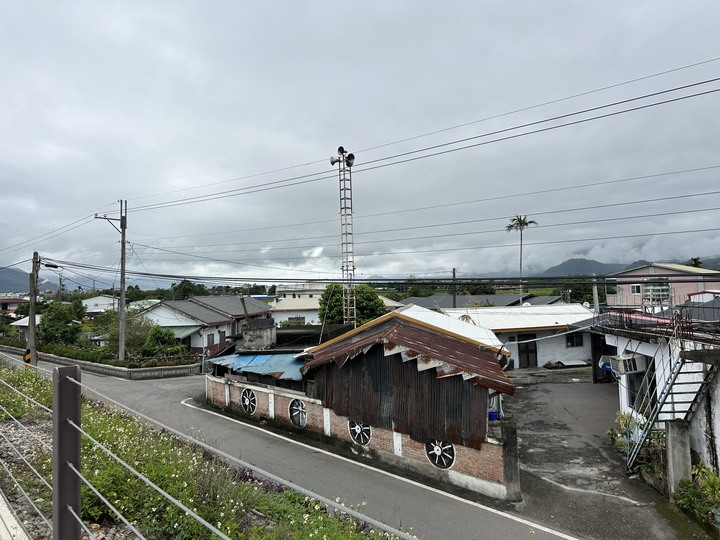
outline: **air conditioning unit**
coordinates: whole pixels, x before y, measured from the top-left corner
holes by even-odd
[[[647,368],[648,357],[642,355],[624,354],[624,355],[609,356],[612,371],[617,375],[621,375],[644,372]]]

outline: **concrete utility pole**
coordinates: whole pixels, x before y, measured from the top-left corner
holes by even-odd
[[[33,255],[31,272],[29,276],[29,310],[28,329],[26,337],[26,344],[27,348],[30,352],[30,361],[31,365],[36,366],[38,361],[37,354],[37,340],[36,317],[36,308],[37,284],[39,269],[39,265],[40,259],[37,251]]]
[[[120,200],[120,218],[109,218],[105,215],[101,216],[95,215],[95,219],[104,219],[110,223],[121,235],[121,256],[120,279],[120,297],[118,309],[119,313],[119,345],[118,356],[120,361],[125,360],[125,344],[126,322],[125,281],[126,267],[126,240],[127,218],[127,201]],[[119,221],[120,225],[119,229],[112,221]]]

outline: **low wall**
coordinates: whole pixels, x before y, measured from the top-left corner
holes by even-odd
[[[348,417],[337,416],[333,410],[324,407],[321,401],[307,397],[304,393],[273,387],[269,387],[207,375],[206,388],[208,402],[218,408],[228,409],[260,419],[274,419],[298,430],[308,430],[346,444],[354,454],[378,460],[440,482],[456,485],[497,499],[510,500],[520,500],[519,475],[512,472],[517,468],[517,448],[490,437],[479,450],[453,444],[454,459],[450,466],[441,468],[432,463],[425,444],[412,440],[408,435],[390,430],[372,426],[365,426],[367,441],[362,444],[353,438]],[[298,402],[302,402],[304,413],[297,415]],[[305,422],[304,426],[298,425],[298,421]],[[359,438],[356,431],[355,439]]]
[[[40,360],[65,366],[72,365],[76,365],[80,366],[82,371],[99,374],[134,380],[167,378],[201,374],[203,365],[199,363],[179,366],[140,368],[126,368],[67,358],[45,353],[37,353]],[[0,346],[0,350],[13,354],[17,354],[22,357],[24,350],[6,346]]]

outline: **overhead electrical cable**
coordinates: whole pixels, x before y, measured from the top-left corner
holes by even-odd
[[[605,208],[613,208],[673,200],[684,199],[720,194],[720,190],[706,192],[654,198],[588,206],[565,208],[550,211],[536,212],[532,216],[561,214]],[[503,216],[482,218],[452,222],[436,223],[405,227],[356,232],[355,237],[362,237],[373,234],[382,234],[390,232],[400,232],[423,229],[473,224],[487,222],[506,220],[514,216]],[[173,246],[175,250],[184,249],[221,247],[226,248],[230,246],[253,245],[266,246],[271,243],[282,243],[331,238],[335,238],[337,234],[301,237],[276,239],[266,239],[246,241],[196,245],[185,245]],[[300,249],[311,249],[315,247],[327,247],[337,245],[333,243],[312,245],[280,247],[272,246],[271,250]],[[665,215],[678,214],[700,211],[718,210],[716,208],[707,209],[664,212]],[[636,215],[630,216],[631,219],[650,217],[654,217],[658,214],[648,214],[640,216]],[[597,220],[598,222],[629,218],[610,218]],[[413,238],[401,238],[400,240],[410,240]],[[496,230],[479,232],[499,232]],[[453,236],[452,234],[438,236]],[[376,240],[372,242],[380,242],[383,240]],[[360,241],[355,243],[369,243]],[[257,251],[257,248],[248,251]]]
[[[590,90],[505,112],[444,128],[418,135],[358,150],[357,153],[362,153],[403,143],[450,131],[491,120],[563,102],[642,81],[718,61],[720,57],[717,57],[669,69]],[[139,200],[218,185],[257,177],[325,162],[327,160],[323,159],[276,169],[259,173],[256,173],[202,185],[138,197],[132,200]]]
[[[620,105],[705,84],[720,81],[720,77],[648,94],[537,121],[490,132],[479,135],[373,160],[355,168],[356,173],[369,171],[460,151],[571,126],[663,105],[719,92],[720,88],[677,97],[573,121],[481,142],[398,160],[398,158],[483,138],[587,113]],[[137,212],[197,203],[267,191],[336,178],[336,174],[330,174],[316,178],[311,177],[324,173],[324,171],[230,190],[133,208],[131,212]],[[368,165],[393,159],[397,161],[373,166]]]

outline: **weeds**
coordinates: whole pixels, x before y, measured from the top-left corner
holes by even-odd
[[[83,430],[190,509],[232,538],[259,540],[392,538],[384,533],[371,531],[345,514],[333,515],[321,504],[256,476],[250,471],[228,465],[211,453],[184,442],[165,432],[148,426],[131,415],[85,398],[82,407],[82,424]],[[122,514],[150,539],[180,538],[209,539],[215,537],[205,527],[197,523],[186,511],[171,503],[136,477],[99,447],[82,436],[82,473]],[[52,387],[50,381],[34,372],[0,367],[0,377],[9,384],[50,407]],[[82,485],[82,518],[89,523],[113,523],[115,515],[90,489]],[[0,403],[25,423],[34,413],[33,406],[13,392],[0,388]],[[30,458],[34,467],[51,483],[51,454],[39,445]],[[43,492],[27,471],[20,471],[28,490],[34,493]],[[0,489],[6,487],[0,478]]]

